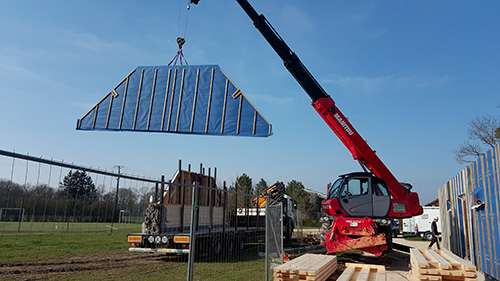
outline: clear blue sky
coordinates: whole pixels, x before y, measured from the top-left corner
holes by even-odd
[[[116,165],[123,165],[126,172],[156,176],[164,174],[168,177],[174,173],[180,159],[197,167],[202,163],[207,167],[218,167],[218,179],[232,183],[237,176],[246,173],[257,183],[262,177],[270,184],[277,180],[286,182],[296,179],[309,189],[325,192],[326,184],[336,179],[339,174],[360,170],[357,162],[311,107],[309,98],[283,66],[280,60],[235,1],[217,1],[201,0],[199,5],[191,7],[185,32],[186,1],[55,1],[14,1],[0,0],[0,149],[109,169]],[[465,140],[468,123],[474,117],[486,114],[498,116],[500,109],[500,1],[348,1],[252,0],[252,4],[259,13],[263,13],[336,102],[338,106],[400,181],[411,182],[424,204],[438,197],[437,189],[466,167],[456,163],[453,151]],[[166,65],[177,52],[176,37],[186,36],[184,54],[190,65],[218,64],[272,124],[274,135],[269,138],[252,138],[178,135],[173,134],[75,131],[76,120],[81,117],[132,70],[139,65]],[[0,177],[7,177],[10,167],[2,165]]]

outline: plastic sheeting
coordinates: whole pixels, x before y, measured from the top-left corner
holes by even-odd
[[[477,266],[479,270],[498,280],[500,276],[500,159],[500,143],[497,143],[494,148],[482,155],[474,162],[449,181],[438,190],[439,196],[443,243],[443,247],[450,250],[459,256],[471,260],[473,264]]]
[[[259,112],[224,72],[216,65],[190,66],[139,66],[128,75],[111,91],[77,122],[77,130],[141,131],[192,134],[268,137],[273,134],[271,125]]]

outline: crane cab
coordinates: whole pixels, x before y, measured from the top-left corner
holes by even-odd
[[[391,205],[391,199],[390,192],[385,181],[382,178],[376,177],[373,174],[360,172],[361,173],[351,173],[340,176],[328,190],[328,196],[326,200],[322,202],[323,208],[327,214],[335,216],[367,217],[376,218],[386,217],[389,213]]]

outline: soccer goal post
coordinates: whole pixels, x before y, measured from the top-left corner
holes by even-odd
[[[119,223],[130,223],[130,211],[128,210],[120,210],[119,217]]]
[[[5,221],[21,222],[24,221],[25,208],[0,208],[0,222]]]

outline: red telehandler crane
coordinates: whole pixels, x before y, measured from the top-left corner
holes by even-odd
[[[423,214],[423,209],[419,202],[418,194],[411,191],[411,185],[399,182],[338,108],[333,100],[326,92],[262,14],[260,16],[247,0],[236,0],[250,18],[255,26],[283,61],[284,65],[309,96],[312,100],[312,105],[318,113],[352,154],[354,159],[359,162],[364,172],[353,173],[342,175],[328,189],[328,195],[326,200],[322,202],[323,209],[329,215],[335,216],[331,230],[326,232],[324,244],[330,253],[352,249],[359,249],[374,254],[379,255],[392,246],[392,235],[389,218],[405,218]],[[195,5],[199,1],[192,1]]]

